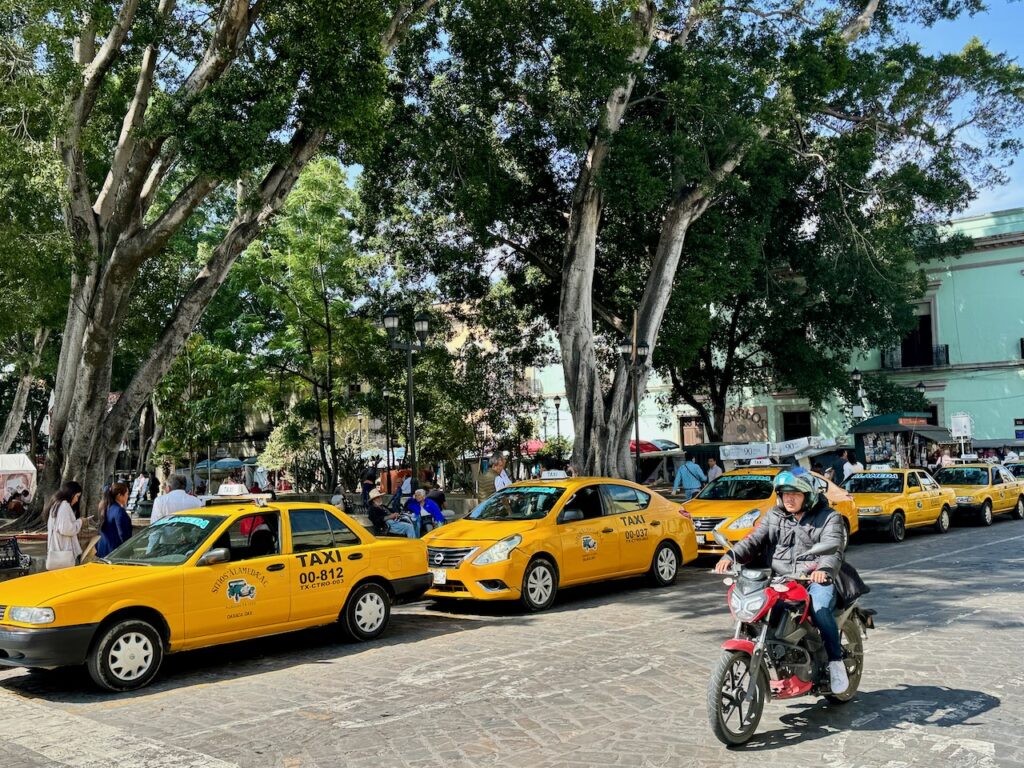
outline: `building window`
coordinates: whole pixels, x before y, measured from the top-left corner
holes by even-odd
[[[690,446],[702,444],[704,441],[704,433],[703,424],[699,416],[682,416],[679,421],[680,425],[680,430],[681,442],[683,446]]]
[[[902,367],[929,366],[935,364],[932,328],[931,306],[926,304],[918,306],[915,312],[917,325],[903,340],[901,344],[901,355]]]
[[[789,440],[811,436],[811,415],[810,411],[791,411],[782,413],[783,427],[783,440]]]

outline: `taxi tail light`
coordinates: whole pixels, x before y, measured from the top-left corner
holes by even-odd
[[[683,506],[681,505],[678,510],[680,515],[692,521],[692,517],[688,510]]]

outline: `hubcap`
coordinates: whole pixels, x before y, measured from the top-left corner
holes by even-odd
[[[949,528],[950,523],[950,519],[948,511],[942,510],[940,517],[940,525],[944,530]]]
[[[379,629],[384,620],[386,606],[380,595],[375,592],[369,592],[361,597],[357,603],[355,611],[355,618],[356,624],[360,630],[366,633],[371,633]]]
[[[544,603],[550,598],[553,587],[553,579],[550,571],[546,566],[541,566],[534,569],[529,575],[527,588],[530,599],[535,603],[539,605]]]
[[[677,568],[677,563],[675,554],[670,547],[666,547],[659,553],[657,567],[660,577],[666,581],[670,581],[675,575]]]
[[[149,638],[139,632],[131,632],[120,636],[111,647],[108,656],[108,664],[112,673],[118,678],[125,681],[131,681],[137,679],[148,671],[152,663],[154,655],[154,648]]]
[[[723,679],[720,697],[721,719],[724,726],[734,733],[741,733],[749,724],[755,711],[756,699],[762,695],[760,691],[755,689],[755,701],[745,701],[746,690],[749,684],[749,668],[745,663],[737,659],[728,669]]]
[[[1017,506],[1017,513],[1019,517],[1024,517],[1024,501],[1018,499]]]

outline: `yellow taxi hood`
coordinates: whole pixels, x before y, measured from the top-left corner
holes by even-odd
[[[693,500],[683,503],[684,507],[692,517],[710,517],[734,519],[754,509],[765,511],[774,505],[775,500],[774,495],[766,499],[758,500]]]
[[[506,521],[498,520],[470,520],[462,519],[443,525],[425,538],[428,545],[445,546],[458,546],[463,545],[467,542],[481,542],[498,541],[514,534],[522,534],[532,530],[538,526],[539,520]]]
[[[858,507],[869,506],[881,506],[886,503],[902,498],[901,494],[877,493],[856,493],[851,495]]]
[[[943,485],[942,488],[953,490],[956,495],[963,496],[973,495],[988,490],[989,486],[985,485]]]
[[[54,600],[69,594],[94,587],[146,576],[152,576],[155,570],[168,571],[175,566],[130,566],[89,563],[81,566],[40,573],[17,578],[0,584],[0,605],[15,605],[29,607],[42,607]]]

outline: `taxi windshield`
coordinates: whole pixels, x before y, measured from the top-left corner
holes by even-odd
[[[876,474],[857,474],[847,479],[843,484],[843,488],[850,493],[872,493],[901,494],[903,489],[903,476],[898,473],[878,473]]]
[[[222,516],[200,515],[176,515],[163,518],[134,536],[111,553],[104,561],[112,564],[143,565],[176,565],[185,562],[196,550],[219,526],[226,518]]]
[[[1016,477],[1024,478],[1024,464],[1009,464],[1004,467]]]
[[[553,508],[565,492],[565,488],[548,486],[537,486],[535,487],[510,487],[498,492],[477,506],[469,515],[467,519],[476,520],[536,520],[544,518]]]
[[[948,467],[940,470],[935,476],[936,481],[943,485],[988,485],[989,478],[987,469],[975,467]]]
[[[773,491],[773,477],[766,475],[744,475],[724,475],[711,482],[696,498],[703,500],[761,500],[769,498]]]

